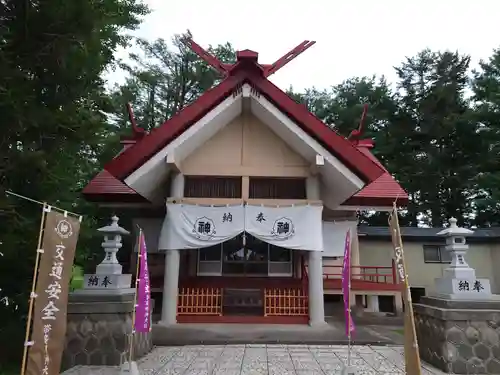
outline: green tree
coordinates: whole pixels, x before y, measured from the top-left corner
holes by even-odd
[[[397,155],[405,160],[407,180],[405,186],[412,193],[425,223],[434,226],[441,226],[449,217],[454,216],[463,224],[473,210],[472,204],[475,191],[473,181],[476,176],[478,166],[481,164],[482,140],[465,94],[468,87],[468,72],[470,57],[451,52],[435,52],[425,50],[408,59],[396,69],[399,79],[398,85],[400,110],[399,119],[401,130],[405,135],[399,138],[404,141],[401,145],[401,151]]]
[[[119,45],[126,46],[128,38],[123,31],[135,29],[148,9],[138,0],[80,0],[66,1],[58,0],[30,1],[5,0],[0,3],[1,27],[0,50],[0,120],[3,125],[0,135],[0,186],[4,189],[83,213],[92,212],[80,197],[80,190],[97,168],[96,159],[102,148],[102,141],[108,130],[104,111],[109,110],[110,103],[105,92],[101,75],[107,67],[114,63],[114,52]],[[31,203],[6,197],[3,192],[0,196],[0,250],[4,255],[0,262],[0,298],[10,304],[0,304],[0,341],[9,343],[0,354],[0,363],[4,364],[18,356],[22,349],[23,333],[40,217],[40,207]],[[84,247],[88,232],[84,226],[79,248]],[[92,219],[84,221],[86,226],[94,224]]]
[[[406,136],[393,127],[398,111],[398,102],[384,77],[379,78],[374,77],[355,77],[347,80],[327,90],[320,91],[313,88],[301,93],[293,93],[293,88],[289,89],[289,94],[297,101],[304,104],[319,118],[334,130],[346,137],[359,125],[364,105],[368,104],[368,110],[361,138],[366,139],[373,139],[375,143],[374,153],[384,165],[397,179],[404,180],[405,176],[402,166],[401,159],[395,156],[401,143],[400,136]],[[387,225],[387,215],[383,213],[363,213],[360,218],[363,223],[371,225]],[[404,218],[410,218],[407,214]]]
[[[500,102],[500,49],[496,49],[488,60],[480,62],[480,69],[474,72],[473,87],[473,96],[476,119],[479,124],[478,131],[484,143],[481,167],[475,181],[477,185],[477,195],[474,201],[475,209],[474,223],[479,226],[500,225]]]
[[[122,62],[121,66],[128,74],[125,84],[115,86],[111,93],[114,106],[113,114],[121,129],[129,129],[128,116],[124,106],[128,102],[133,103],[134,114],[138,125],[148,131],[160,125],[182,109],[193,102],[206,91],[222,80],[220,74],[207,64],[187,46],[186,41],[192,38],[192,34],[188,31],[183,34],[174,35],[171,41],[172,47],[164,39],[158,39],[152,42],[141,39],[135,40],[140,49],[140,53],[132,53],[128,62]],[[210,45],[207,51],[225,63],[234,63],[237,55],[230,43],[214,47]]]

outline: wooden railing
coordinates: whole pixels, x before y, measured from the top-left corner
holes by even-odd
[[[359,280],[376,283],[387,284],[396,284],[397,282],[396,270],[394,261],[392,261],[392,266],[351,266],[351,280]],[[327,280],[342,279],[342,265],[323,265],[323,279]],[[303,269],[306,273],[306,278],[308,273],[307,264]]]
[[[308,296],[304,289],[264,289],[264,316],[308,316]]]
[[[395,270],[394,266],[386,267],[388,266],[351,266],[351,279],[355,279],[374,283],[395,284],[396,278]],[[342,265],[323,265],[323,279],[327,280],[334,279],[340,279],[342,276]]]
[[[177,315],[222,315],[222,288],[179,288]]]

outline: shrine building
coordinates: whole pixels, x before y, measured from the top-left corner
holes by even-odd
[[[346,139],[269,81],[270,76],[315,42],[306,41],[272,64],[260,64],[257,52],[246,50],[237,52],[237,63],[224,65],[191,40],[189,47],[224,77],[221,82],[163,124],[149,133],[136,126],[131,113],[132,135],[122,140],[123,150],[82,190],[86,199],[130,214],[145,233],[153,295],[161,324],[192,322],[285,323],[323,324],[325,320],[325,300],[341,300],[341,272],[345,237],[350,229],[352,249],[352,303],[376,312],[384,300],[385,309],[397,312],[401,310],[400,290],[391,254],[379,258],[376,252],[359,252],[357,212],[362,210],[389,211],[396,199],[400,207],[407,204],[409,197],[372,153],[373,141],[360,139],[360,131],[355,131]]]

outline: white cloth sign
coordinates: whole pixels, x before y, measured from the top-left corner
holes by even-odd
[[[161,230],[158,248],[162,250],[179,249],[193,249],[209,247],[226,241],[240,234],[244,229],[244,205],[216,207],[192,205],[180,204],[167,204],[167,215],[165,219]]]
[[[345,240],[347,231],[351,228],[351,241],[353,236],[356,232],[357,222],[355,221],[343,221],[339,222],[322,222],[323,242],[324,249],[323,256],[326,257],[343,257],[344,255]]]
[[[246,205],[245,210],[245,231],[255,237],[270,244],[286,248],[299,250],[322,251],[323,247],[322,222],[322,206],[304,205],[305,206],[270,207]]]

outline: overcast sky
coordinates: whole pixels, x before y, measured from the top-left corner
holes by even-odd
[[[317,43],[273,76],[272,81],[284,90],[291,85],[298,90],[313,86],[324,88],[337,84],[350,77],[376,74],[385,75],[390,81],[394,80],[393,66],[398,65],[406,56],[410,56],[427,47],[436,50],[448,49],[472,55],[472,66],[476,67],[479,60],[489,58],[494,48],[500,47],[500,29],[498,22],[500,11],[500,0],[453,0],[352,0],[344,1],[322,0],[295,1],[273,0],[230,1],[226,0],[179,0],[175,1],[157,0],[144,0],[153,9],[135,35],[152,40],[160,37],[169,40],[173,34],[180,33],[190,29],[196,42],[205,47],[230,41],[237,50],[250,49],[259,52],[259,63],[271,63],[304,40],[313,40]],[[110,83],[123,81],[123,73],[116,72],[108,75]],[[118,56],[123,57],[127,55],[127,51],[121,50]]]

